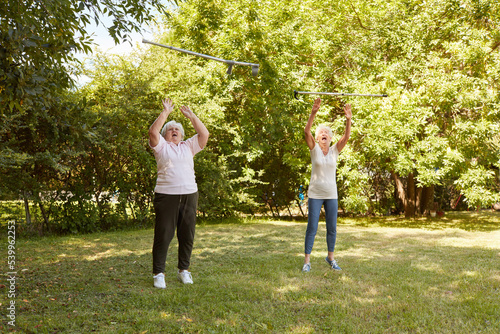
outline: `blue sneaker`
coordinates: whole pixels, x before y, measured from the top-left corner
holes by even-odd
[[[311,269],[311,267],[310,263],[307,263],[303,265],[302,272],[309,272]]]
[[[342,270],[338,265],[335,260],[330,261],[327,256],[325,259],[327,263],[331,266],[331,269],[338,270]]]

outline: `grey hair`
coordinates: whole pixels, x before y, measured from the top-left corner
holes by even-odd
[[[320,124],[316,129],[315,135],[315,139],[317,139],[319,134],[320,130],[324,129],[327,130],[330,137],[331,139],[333,136],[333,132],[330,127],[324,124]]]
[[[178,127],[180,130],[182,137],[181,139],[183,139],[185,135],[185,133],[182,124],[179,123],[173,120],[166,123],[161,130],[161,134],[164,138],[167,130],[172,127]]]

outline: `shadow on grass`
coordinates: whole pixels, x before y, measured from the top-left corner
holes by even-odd
[[[423,217],[415,218],[393,217],[379,217],[357,218],[339,218],[339,223],[343,223],[354,226],[375,227],[417,228],[435,230],[450,228],[460,229],[466,231],[484,231],[482,232],[500,230],[500,212],[482,210],[474,212],[446,212],[442,217]]]

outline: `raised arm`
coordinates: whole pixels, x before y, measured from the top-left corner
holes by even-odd
[[[346,118],[346,128],[344,134],[339,140],[337,143],[337,149],[339,153],[345,146],[350,136],[351,128],[351,119],[352,115],[351,106],[349,103],[344,106],[344,110]]]
[[[315,117],[320,107],[321,102],[321,98],[317,98],[314,102],[310,116],[304,130],[305,134],[305,139],[308,146],[311,151],[314,148],[315,144],[315,139],[311,132],[311,130],[313,123]]]
[[[165,122],[169,115],[174,109],[174,105],[170,99],[165,99],[161,101],[163,105],[163,110],[158,117],[150,127],[149,130],[149,142],[152,147],[154,147],[158,145],[160,138],[160,131]]]
[[[185,106],[181,106],[183,107],[180,107],[180,111],[188,118],[189,118],[194,128],[198,135],[198,140],[199,146],[203,149],[206,145],[208,141],[209,136],[209,132],[205,126],[197,116],[191,111],[189,107]]]

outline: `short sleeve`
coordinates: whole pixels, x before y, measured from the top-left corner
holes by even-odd
[[[195,135],[184,142],[187,144],[191,151],[193,156],[201,151],[202,151],[202,149],[199,144],[198,139],[198,134]]]
[[[148,143],[149,145],[155,153],[157,153],[161,151],[163,147],[166,143],[166,141],[164,137],[160,135],[158,144],[154,147],[152,147],[148,139]]]

